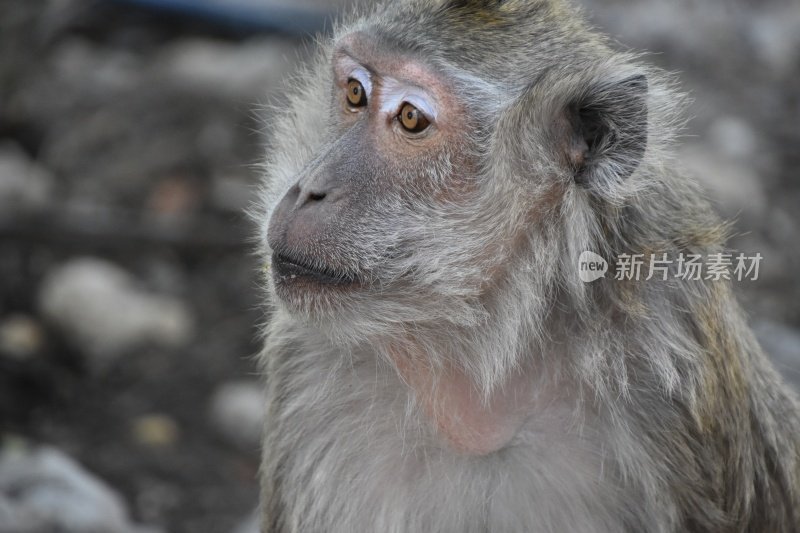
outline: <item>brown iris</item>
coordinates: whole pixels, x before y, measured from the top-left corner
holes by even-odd
[[[359,81],[352,79],[348,80],[347,95],[348,103],[353,107],[364,107],[367,103],[367,97],[363,86]]]
[[[403,128],[409,132],[416,133],[423,131],[431,124],[425,115],[421,111],[411,104],[405,103],[402,108],[399,117]]]

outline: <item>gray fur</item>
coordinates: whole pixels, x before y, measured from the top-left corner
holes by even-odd
[[[620,253],[712,253],[722,249],[725,231],[693,181],[679,172],[671,154],[682,102],[669,77],[630,54],[615,51],[569,6],[558,0],[393,1],[342,26],[296,83],[295,95],[277,124],[258,219],[263,228],[265,262],[269,262],[266,227],[277,202],[315,158],[329,148],[339,134],[331,120],[331,52],[336,42],[355,31],[368,33],[394,49],[420,58],[453,81],[458,95],[474,113],[463,143],[392,179],[401,184],[423,172],[433,184],[460,172],[462,156],[479,162],[474,189],[458,201],[437,200],[409,187],[364,193],[362,211],[338,236],[341,254],[371,281],[372,289],[336,297],[310,297],[303,308],[291,310],[275,297],[264,353],[269,411],[265,429],[262,502],[265,532],[696,532],[800,532],[800,420],[797,402],[779,380],[754,339],[727,282],[621,281],[606,278],[587,286],[578,279],[577,256],[590,249],[612,261]],[[502,450],[478,456],[455,453],[442,443],[393,365],[388,350],[411,339],[434,373],[448,364],[458,365],[487,399],[523,368],[533,368],[533,404],[522,427]],[[630,142],[600,147],[579,178],[560,162],[551,124],[563,108],[591,101]],[[630,91],[615,91],[631,80],[647,80],[642,93],[647,117],[634,113]]]

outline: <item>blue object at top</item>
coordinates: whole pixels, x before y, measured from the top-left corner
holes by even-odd
[[[289,2],[278,3],[267,0],[108,0],[114,3],[133,5],[200,19],[246,32],[258,32],[277,31],[298,34],[312,34],[329,28],[333,13],[327,10],[289,6]]]

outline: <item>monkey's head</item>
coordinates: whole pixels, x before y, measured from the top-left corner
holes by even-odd
[[[581,24],[561,2],[525,0],[397,2],[340,29],[285,100],[287,111],[276,125],[268,173],[265,239],[273,293],[284,311],[326,328],[343,340],[362,340],[414,330],[437,332],[504,324],[506,336],[539,329],[558,292],[567,287],[582,291],[574,261],[583,250],[601,251],[610,230],[604,217],[638,190],[647,179],[648,139],[654,136],[647,119],[658,112],[650,74],[626,55],[614,52]]]

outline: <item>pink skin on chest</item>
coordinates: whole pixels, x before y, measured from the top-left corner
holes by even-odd
[[[426,364],[425,360],[392,350],[391,357],[401,378],[413,391],[420,406],[431,422],[437,434],[452,450],[465,455],[484,455],[500,450],[508,444],[523,423],[532,403],[530,372],[515,373],[504,385],[493,392],[487,401],[481,395],[464,372],[450,366],[435,372]]]

